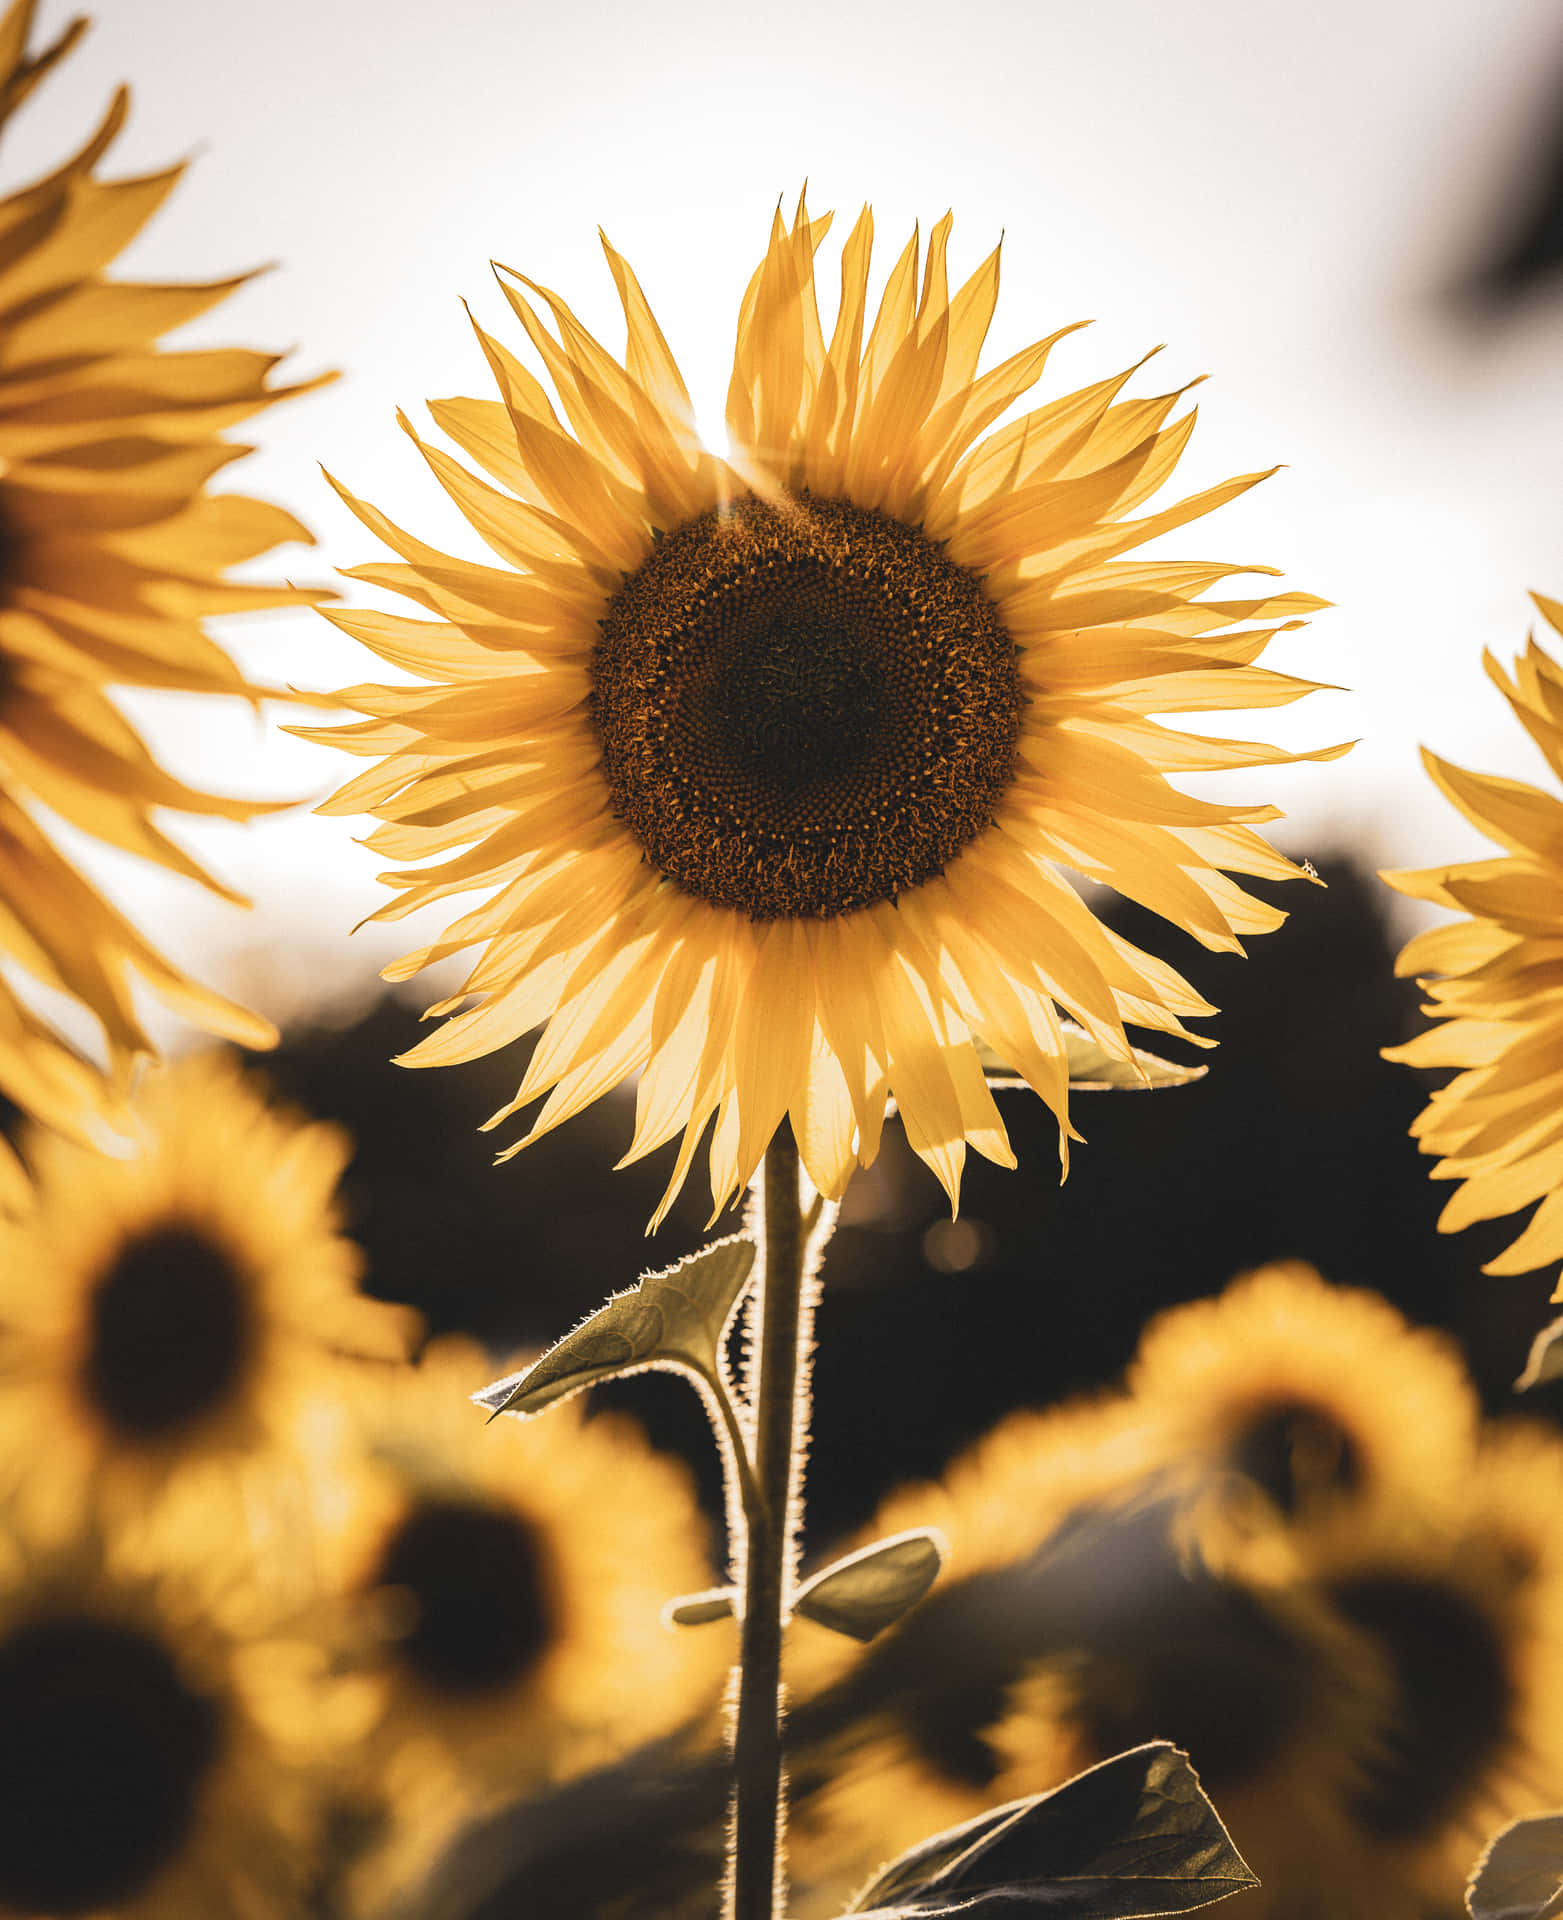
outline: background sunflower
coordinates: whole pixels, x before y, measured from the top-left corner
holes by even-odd
[[[6,1912],[32,1920],[87,1913],[109,1920],[220,1912],[283,1920],[300,1913],[309,1893],[318,1844],[307,1774],[264,1710],[266,1643],[255,1633],[238,1641],[210,1601],[236,1567],[215,1552],[201,1569],[163,1565],[129,1553],[91,1511],[80,1512],[75,1535],[41,1544],[8,1511],[0,1526],[0,1700],[8,1729],[0,1826],[0,1900]]]
[[[1461,911],[1470,917],[1421,932],[1402,950],[1396,968],[1419,980],[1440,1023],[1386,1055],[1411,1066],[1464,1069],[1435,1093],[1412,1127],[1423,1153],[1441,1156],[1431,1177],[1460,1182],[1439,1219],[1446,1233],[1541,1202],[1521,1234],[1483,1270],[1511,1275],[1553,1265],[1563,1254],[1563,992],[1563,920],[1557,909],[1558,870],[1563,859],[1563,800],[1509,778],[1465,771],[1424,750],[1424,763],[1437,786],[1476,827],[1507,850],[1495,859],[1383,875],[1393,887],[1411,897]],[[1533,638],[1510,676],[1487,654],[1486,669],[1556,776],[1563,776],[1563,672]],[[1537,595],[1536,604],[1555,631],[1563,635],[1563,605]]]
[[[7,1390],[0,1397],[0,1473],[12,1498],[44,1525],[67,1533],[90,1487],[124,1520],[172,1502],[180,1531],[210,1537],[268,1526],[269,1500],[255,1496],[319,1401],[345,1393],[347,1356],[384,1365],[405,1357],[418,1328],[416,1313],[359,1294],[360,1252],[341,1232],[336,1187],[351,1148],[341,1129],[276,1106],[228,1055],[188,1056],[144,1082],[131,1113],[136,1150],[114,1158],[36,1128],[23,1143],[36,1179],[36,1203],[24,1220],[0,1222],[0,1347]],[[288,1580],[291,1556],[282,1550],[274,1572]]]
[[[97,129],[63,165],[0,201],[0,788],[0,951],[11,968],[74,1001],[96,1024],[110,1069],[101,1079],[52,1022],[0,981],[0,1093],[79,1138],[96,1110],[123,1096],[134,1063],[156,1052],[132,998],[138,980],[184,1018],[252,1047],[275,1038],[269,1022],[205,987],[165,958],[56,845],[53,820],[235,900],[240,899],[155,824],[163,810],[243,821],[283,804],[207,793],[184,783],[160,763],[108,689],[127,687],[260,698],[262,694],[203,629],[207,616],[315,601],[317,592],[228,580],[227,569],[308,533],[289,512],[254,499],[208,491],[208,481],[250,449],[222,438],[227,429],[307,386],[268,386],[277,357],[238,349],[169,352],[159,337],[210,309],[241,283],[165,284],[111,278],[109,267],[157,211],[184,169],[106,180],[96,170],[127,119],[129,96],[121,87]],[[15,0],[0,21],[0,114],[7,118],[79,37],[76,25],[44,53],[28,55],[35,0]],[[5,1200],[26,1204],[16,1167],[5,1158]]]

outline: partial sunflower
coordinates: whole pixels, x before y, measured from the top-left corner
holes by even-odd
[[[282,543],[312,538],[288,512],[256,500],[208,491],[207,482],[250,449],[223,439],[224,430],[309,385],[267,386],[278,357],[245,350],[161,351],[158,337],[213,307],[243,281],[169,286],[108,278],[108,268],[167,197],[183,169],[106,181],[95,170],[126,118],[129,97],[122,88],[87,144],[54,173],[0,200],[0,962],[74,998],[99,1024],[110,1067],[106,1078],[0,978],[0,1092],[48,1123],[81,1137],[93,1113],[114,1103],[136,1058],[156,1053],[132,1003],[137,978],[178,1012],[213,1032],[254,1047],[276,1043],[271,1024],[188,978],[123,917],[53,845],[47,815],[237,900],[153,822],[161,810],[244,821],[279,805],[198,792],[163,769],[109,694],[114,685],[259,698],[263,694],[202,630],[206,616],[319,600],[314,591],[226,581],[225,570]],[[0,124],[75,41],[81,21],[41,54],[27,54],[34,0],[16,0],[0,20]],[[19,1171],[2,1147],[0,1201],[25,1203]]]
[[[1130,1541],[1111,1529],[1084,1543],[1084,1573],[1093,1559],[1099,1618],[1077,1612],[1075,1644],[1033,1666],[1007,1694],[1005,1715],[986,1736],[1000,1764],[990,1792],[996,1803],[1055,1787],[1073,1771],[1148,1739],[1168,1738],[1187,1751],[1259,1887],[1235,1897],[1233,1910],[1251,1920],[1431,1920],[1418,1892],[1375,1870],[1373,1845],[1350,1816],[1382,1744],[1389,1692],[1387,1664],[1376,1646],[1303,1586],[1269,1586],[1174,1551],[1173,1527],[1156,1556],[1123,1551]],[[1093,1598],[1087,1583],[1076,1605]]]
[[[1379,1504],[1437,1511],[1463,1499],[1474,1456],[1479,1407],[1457,1347],[1447,1334],[1411,1326],[1391,1304],[1371,1291],[1333,1287],[1303,1261],[1277,1262],[1236,1279],[1221,1296],[1168,1309],[1147,1326],[1126,1379],[1149,1434],[1150,1456],[1209,1495],[1204,1517],[1267,1525],[1279,1518],[1296,1527],[1329,1520],[1347,1505],[1360,1514]]]
[[[1124,1396],[1112,1395],[1042,1411],[1014,1412],[952,1461],[938,1481],[907,1485],[889,1495],[849,1549],[913,1528],[934,1529],[947,1552],[935,1590],[903,1621],[865,1648],[799,1617],[789,1627],[785,1657],[792,1712],[792,1847],[797,1875],[842,1898],[875,1863],[996,1803],[992,1785],[1002,1765],[986,1733],[1003,1716],[1006,1693],[1039,1654],[1057,1647],[1058,1622],[1051,1611],[1051,1555],[1112,1517],[1144,1514],[1156,1499],[1149,1428]],[[1092,1759],[1076,1729],[1053,1719],[1055,1777],[1062,1780]]]
[[[0,1477],[28,1512],[64,1529],[92,1484],[116,1512],[147,1511],[175,1492],[186,1502],[186,1531],[253,1520],[239,1495],[246,1479],[271,1472],[260,1443],[291,1439],[312,1395],[338,1393],[344,1353],[390,1362],[404,1359],[418,1316],[357,1293],[362,1254],[342,1233],[336,1188],[352,1148],[342,1129],[269,1104],[228,1056],[190,1056],[144,1081],[134,1111],[140,1151],[115,1159],[38,1129],[23,1140],[36,1174],[37,1205],[24,1221],[0,1221]]]
[[[1285,1853],[1263,1818],[1267,1807],[1289,1809],[1293,1850],[1299,1825],[1318,1836],[1346,1827],[1343,1797],[1361,1781],[1382,1720],[1382,1665],[1371,1646],[1303,1592],[1256,1583],[1240,1566],[1209,1566],[1179,1538],[1180,1503],[1160,1481],[1139,1500],[1092,1503],[1059,1520],[1041,1547],[1031,1549],[1018,1529],[1012,1559],[968,1574],[956,1565],[907,1620],[873,1645],[827,1691],[798,1701],[792,1717],[796,1854],[802,1870],[834,1890],[918,1838],[1008,1800],[1054,1787],[1084,1767],[1146,1740],[1166,1737],[1188,1751],[1246,1858],[1256,1838],[1270,1865]],[[1253,1815],[1233,1824],[1237,1806]]]
[[[1431,1177],[1461,1182],[1439,1218],[1446,1233],[1541,1202],[1516,1241],[1483,1268],[1489,1274],[1521,1274],[1563,1259],[1563,800],[1524,783],[1456,768],[1424,749],[1423,762],[1436,785],[1467,819],[1508,851],[1495,859],[1381,875],[1397,891],[1470,916],[1416,935],[1398,956],[1397,973],[1416,977],[1430,998],[1425,1011],[1443,1023],[1384,1054],[1410,1066],[1464,1069],[1435,1093],[1411,1129],[1423,1153],[1441,1155]],[[1483,653],[1486,670],[1557,776],[1563,777],[1563,670],[1532,638],[1509,678],[1491,653]],[[1534,594],[1537,607],[1556,632],[1563,635],[1563,603]]]
[[[241,1915],[247,1920],[288,1920],[304,1910],[314,1863],[309,1799],[295,1749],[268,1712],[264,1646],[236,1642],[207,1603],[211,1564],[199,1580],[128,1561],[90,1524],[67,1541],[41,1546],[7,1520],[0,1522],[0,1712],[7,1734],[0,1762],[0,1911],[19,1920],[53,1920],[76,1914],[98,1920],[171,1920],[171,1916]]]
[[[304,733],[376,760],[324,809],[382,818],[368,844],[395,860],[450,859],[385,875],[398,894],[385,919],[469,890],[487,897],[391,976],[483,944],[463,989],[430,1012],[469,1007],[404,1058],[413,1065],[468,1060],[547,1022],[509,1113],[547,1094],[528,1140],[639,1073],[633,1160],[683,1135],[661,1219],[711,1122],[710,1179],[718,1208],[742,1188],[787,1115],[814,1184],[831,1196],[876,1155],[889,1094],[917,1150],[955,1199],[967,1145],[1006,1166],[1014,1159],[976,1052],[982,1041],[1046,1099],[1069,1138],[1063,1009],[1117,1058],[1131,1059],[1124,1022],[1180,1034],[1184,1017],[1214,1011],[1176,972],[1103,927],[1059,869],[1107,882],[1220,951],[1282,919],[1227,875],[1299,876],[1253,829],[1277,811],[1193,800],[1165,775],[1338,756],[1168,731],[1151,714],[1285,704],[1314,684],[1253,665],[1272,634],[1323,603],[1306,594],[1200,600],[1237,567],[1117,557],[1240,494],[1263,475],[1244,475],[1141,518],[1126,518],[1171,475],[1195,417],[1171,418],[1182,394],[1118,403],[1128,372],[1068,395],[982,437],[1040,375],[1058,333],[977,375],[998,288],[997,252],[951,297],[945,272],[950,216],[934,227],[920,277],[916,235],[898,258],[872,320],[865,305],[873,220],[865,209],[845,247],[835,328],[827,346],[816,302],[815,253],[829,225],[800,205],[790,229],[779,216],[740,309],[724,459],[700,446],[683,380],[634,274],[604,241],[629,332],[622,364],[549,292],[502,268],[500,285],[550,375],[566,420],[507,346],[476,329],[502,398],[433,401],[433,419],[498,485],[493,487],[406,427],[439,481],[503,566],[483,567],[438,552],[344,491],[349,507],[402,558],[349,576],[405,595],[435,620],[349,611],[328,617],[426,685],[356,686],[339,696],[363,721]]]
[[[732,1649],[721,1630],[675,1631],[661,1624],[666,1601],[711,1584],[704,1528],[685,1469],[652,1453],[633,1425],[611,1414],[585,1420],[578,1405],[552,1411],[546,1421],[489,1425],[468,1397],[493,1378],[494,1365],[475,1344],[453,1335],[432,1343],[418,1365],[367,1383],[352,1398],[365,1451],[361,1467],[341,1491],[325,1549],[339,1608],[344,1662],[365,1679],[365,1748],[394,1815],[395,1839],[370,1876],[377,1892],[405,1881],[468,1810],[583,1772],[702,1715],[712,1720]]]
[[[1563,1797],[1563,1562],[1555,1521],[1563,1494],[1563,1443],[1539,1423],[1491,1427],[1479,1451],[1460,1513],[1431,1516],[1408,1509],[1364,1527],[1346,1516],[1308,1542],[1298,1570],[1344,1622],[1376,1646],[1387,1666],[1391,1693],[1380,1741],[1349,1807],[1355,1829],[1371,1844],[1378,1871],[1455,1911],[1469,1869],[1485,1839],[1509,1818],[1554,1808]]]

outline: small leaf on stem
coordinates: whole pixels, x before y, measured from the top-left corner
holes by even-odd
[[[690,1626],[706,1624],[733,1616],[736,1610],[737,1589],[732,1586],[723,1586],[676,1598],[665,1605],[662,1616],[664,1624]]]
[[[1466,1889],[1466,1907],[1475,1920],[1557,1920],[1563,1913],[1563,1814],[1552,1814],[1519,1820],[1496,1834],[1478,1861]]]
[[[900,1618],[928,1592],[937,1577],[946,1549],[942,1538],[931,1530],[919,1529],[884,1539],[839,1560],[805,1582],[796,1595],[792,1611],[848,1637],[867,1642]]]
[[[474,1401],[492,1412],[527,1417],[608,1377],[655,1367],[686,1371],[715,1383],[719,1374],[718,1355],[726,1327],[750,1277],[756,1254],[753,1240],[737,1234],[712,1243],[668,1270],[645,1275],[635,1287],[613,1296],[530,1367],[498,1381],[473,1396]]]
[[[1026,1906],[1053,1920],[1139,1920],[1188,1912],[1259,1884],[1237,1853],[1184,1755],[1165,1741],[1135,1748],[1088,1770],[1048,1793],[1007,1804],[919,1844],[883,1871],[855,1900],[850,1911],[871,1920],[960,1914],[963,1920],[1012,1920]]]

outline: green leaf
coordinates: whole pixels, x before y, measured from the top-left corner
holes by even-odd
[[[737,1592],[735,1587],[725,1586],[683,1596],[667,1603],[663,1610],[663,1619],[666,1624],[691,1626],[711,1623],[734,1615]]]
[[[1519,1820],[1496,1834],[1479,1860],[1466,1889],[1466,1907],[1475,1920],[1556,1920],[1563,1912],[1563,1813]]]
[[[1071,1021],[1061,1020],[1069,1062],[1070,1090],[1078,1092],[1123,1090],[1138,1091],[1188,1084],[1206,1076],[1207,1068],[1177,1065],[1139,1048],[1131,1049],[1137,1067],[1111,1054]],[[974,1043],[991,1087],[1003,1089],[1024,1087],[1026,1083],[983,1042]]]
[[[528,1368],[499,1380],[472,1397],[492,1412],[529,1416],[604,1379],[653,1367],[689,1371],[715,1384],[718,1379],[718,1353],[728,1323],[750,1277],[755,1257],[755,1242],[740,1234],[712,1243],[668,1270],[645,1275],[635,1287],[615,1295]]]
[[[849,1911],[879,1920],[958,1914],[965,1920],[1011,1920],[1027,1906],[1050,1920],[1139,1920],[1188,1912],[1259,1884],[1237,1853],[1184,1755],[1164,1741],[1132,1749],[1088,1770],[1049,1793],[1010,1803],[921,1843],[881,1872],[857,1898]]]
[[[1515,1391],[1525,1391],[1563,1378],[1563,1318],[1558,1318],[1538,1333],[1530,1349],[1525,1369],[1515,1382]]]
[[[945,1548],[941,1537],[929,1530],[914,1530],[882,1540],[837,1561],[807,1581],[796,1594],[794,1612],[844,1635],[867,1643],[898,1619],[927,1594],[939,1572]]]

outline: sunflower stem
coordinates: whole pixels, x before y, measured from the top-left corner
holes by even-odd
[[[798,1150],[785,1120],[764,1155],[762,1259],[750,1310],[756,1333],[749,1360],[748,1392],[759,1503],[746,1531],[739,1683],[733,1742],[733,1798],[730,1920],[781,1920],[786,1904],[783,1744],[784,1698],[780,1674],[783,1630],[795,1581],[808,1410],[813,1286],[807,1269],[808,1233],[801,1203]]]

